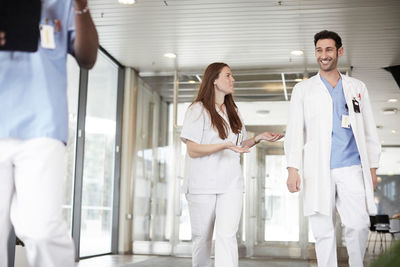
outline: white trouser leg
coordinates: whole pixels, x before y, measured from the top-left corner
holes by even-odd
[[[335,185],[332,179],[331,186],[331,197],[330,199],[332,208],[332,212],[329,216],[317,213],[313,215],[309,216],[309,220],[314,237],[316,241],[315,245],[316,253],[317,257],[318,267],[337,267],[337,254],[336,243],[335,224],[336,220],[335,201]]]
[[[0,266],[8,266],[8,258],[7,249],[9,233],[11,228],[10,213],[10,207],[12,195],[14,191],[14,184],[12,175],[13,171],[12,161],[11,163],[10,159],[10,147],[0,139]]]
[[[337,191],[337,195],[336,206],[341,218],[341,220],[345,228],[345,237],[346,245],[349,256],[349,267],[363,267],[363,260],[367,244],[368,235],[369,217],[367,210],[365,196],[365,191],[363,181],[363,176],[361,166],[351,166],[332,170],[332,176],[335,180]]]
[[[216,220],[215,233],[216,237],[215,246],[215,267],[238,267],[238,249],[236,236],[238,229],[242,211],[243,195],[243,191],[235,191],[217,195],[216,210]]]
[[[47,138],[39,138],[26,141],[20,141],[14,147],[14,153],[12,157],[12,161],[14,166],[14,175],[15,193],[13,194],[10,212],[10,216],[17,235],[25,244],[28,262],[34,267],[74,267],[74,249],[72,241],[68,234],[66,226],[63,220],[61,206],[64,193],[65,171],[65,146],[59,141]]]
[[[211,257],[212,240],[215,218],[216,195],[187,194],[186,197],[188,201],[191,225],[193,253],[192,254],[192,267],[211,267]]]

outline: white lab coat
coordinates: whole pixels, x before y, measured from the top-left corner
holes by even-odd
[[[288,167],[293,167],[303,171],[302,187],[304,191],[304,216],[319,213],[327,215],[331,213],[330,198],[331,186],[330,179],[330,165],[333,103],[328,90],[322,81],[319,74],[299,83],[293,88],[290,104],[289,119],[286,130],[285,149]],[[370,215],[377,214],[373,193],[373,187],[370,168],[378,168],[381,150],[367,90],[365,84],[356,79],[342,75],[343,89],[349,111],[349,120],[354,134],[362,165],[367,208]],[[353,97],[360,103],[360,113],[355,113],[352,101]]]

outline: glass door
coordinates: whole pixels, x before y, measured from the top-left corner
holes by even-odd
[[[72,218],[73,196],[74,180],[76,153],[76,142],[77,130],[78,110],[79,88],[79,83],[80,69],[74,58],[72,56],[68,55],[67,61],[68,85],[67,93],[68,97],[68,110],[69,132],[69,138],[67,143],[66,152],[66,159],[67,173],[64,194],[64,202],[62,208],[63,217],[67,225],[68,229],[72,232]]]
[[[109,253],[111,252],[113,202],[116,136],[117,112],[118,80],[118,67],[102,54],[99,54],[96,64],[93,69],[89,72],[86,107],[83,166],[81,218],[80,251],[80,257]]]
[[[263,241],[299,241],[299,210],[298,193],[292,194],[288,192],[286,185],[286,177],[287,175],[285,155],[267,155],[265,157],[265,170],[264,193],[265,198],[264,209],[262,219],[264,222],[264,236]]]

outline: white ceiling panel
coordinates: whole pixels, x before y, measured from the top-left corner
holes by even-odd
[[[393,65],[400,65],[400,0],[340,0],[336,1],[316,0],[301,1],[297,0],[278,1],[258,0],[241,1],[237,0],[200,1],[190,0],[137,0],[136,5],[120,5],[117,0],[89,0],[89,6],[99,33],[101,45],[122,64],[136,69],[141,73],[171,73],[176,69],[181,73],[191,73],[200,74],[209,63],[219,61],[227,62],[236,74],[253,70],[263,70],[267,73],[294,71],[301,73],[305,70],[314,71],[318,68],[314,56],[313,34],[324,29],[336,31],[342,36],[345,54],[340,60],[340,66],[344,69],[352,69],[351,75],[365,82],[370,92],[377,123],[383,127],[377,131],[385,144],[400,145],[400,114],[388,116],[382,114],[382,109],[389,107],[400,108],[399,103],[388,103],[387,99],[394,98],[400,99],[400,91],[391,74],[381,68]],[[166,77],[159,77],[153,84],[162,83],[167,86],[159,88],[161,95],[167,96],[172,94],[172,82]],[[187,99],[195,93],[196,84],[181,84],[182,94],[186,94]],[[248,95],[263,92],[259,84],[253,81],[255,89],[247,91]],[[167,51],[177,54],[176,62],[163,56]],[[299,49],[305,51],[303,56],[291,56],[290,51]],[[281,97],[276,97],[274,101],[282,101]],[[246,94],[245,89],[236,91]],[[235,88],[243,86],[238,83]],[[190,75],[182,76],[190,79]],[[392,130],[397,130],[393,135]]]

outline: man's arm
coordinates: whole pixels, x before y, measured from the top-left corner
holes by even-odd
[[[368,155],[369,164],[373,186],[373,190],[375,190],[377,185],[377,178],[376,171],[379,166],[379,162],[381,151],[381,146],[377,132],[372,110],[370,103],[368,92],[364,84],[363,85],[363,93],[361,101],[363,104],[362,109],[366,144],[366,148]]]
[[[375,192],[377,185],[377,177],[376,172],[377,168],[370,168],[371,175],[373,184],[373,189]]]
[[[301,167],[303,151],[304,140],[304,124],[303,103],[303,99],[301,89],[297,84],[293,90],[290,102],[289,114],[289,118],[286,129],[286,136],[284,144],[285,153],[287,161],[288,176],[287,183],[288,190],[293,193],[294,192],[298,192],[300,189],[300,177],[298,171]]]
[[[368,92],[364,84],[363,85],[363,93],[361,101],[362,107],[361,106],[362,115],[364,123],[364,131],[365,135],[366,145],[370,167],[371,168],[379,168],[379,163],[381,151],[381,146],[377,132],[376,128],[376,124],[373,115],[372,109],[370,103]]]
[[[75,41],[74,45],[75,57],[79,65],[82,67],[89,69],[93,67],[96,61],[97,56],[97,52],[99,45],[97,32],[89,11],[87,9],[87,0],[75,0]]]

